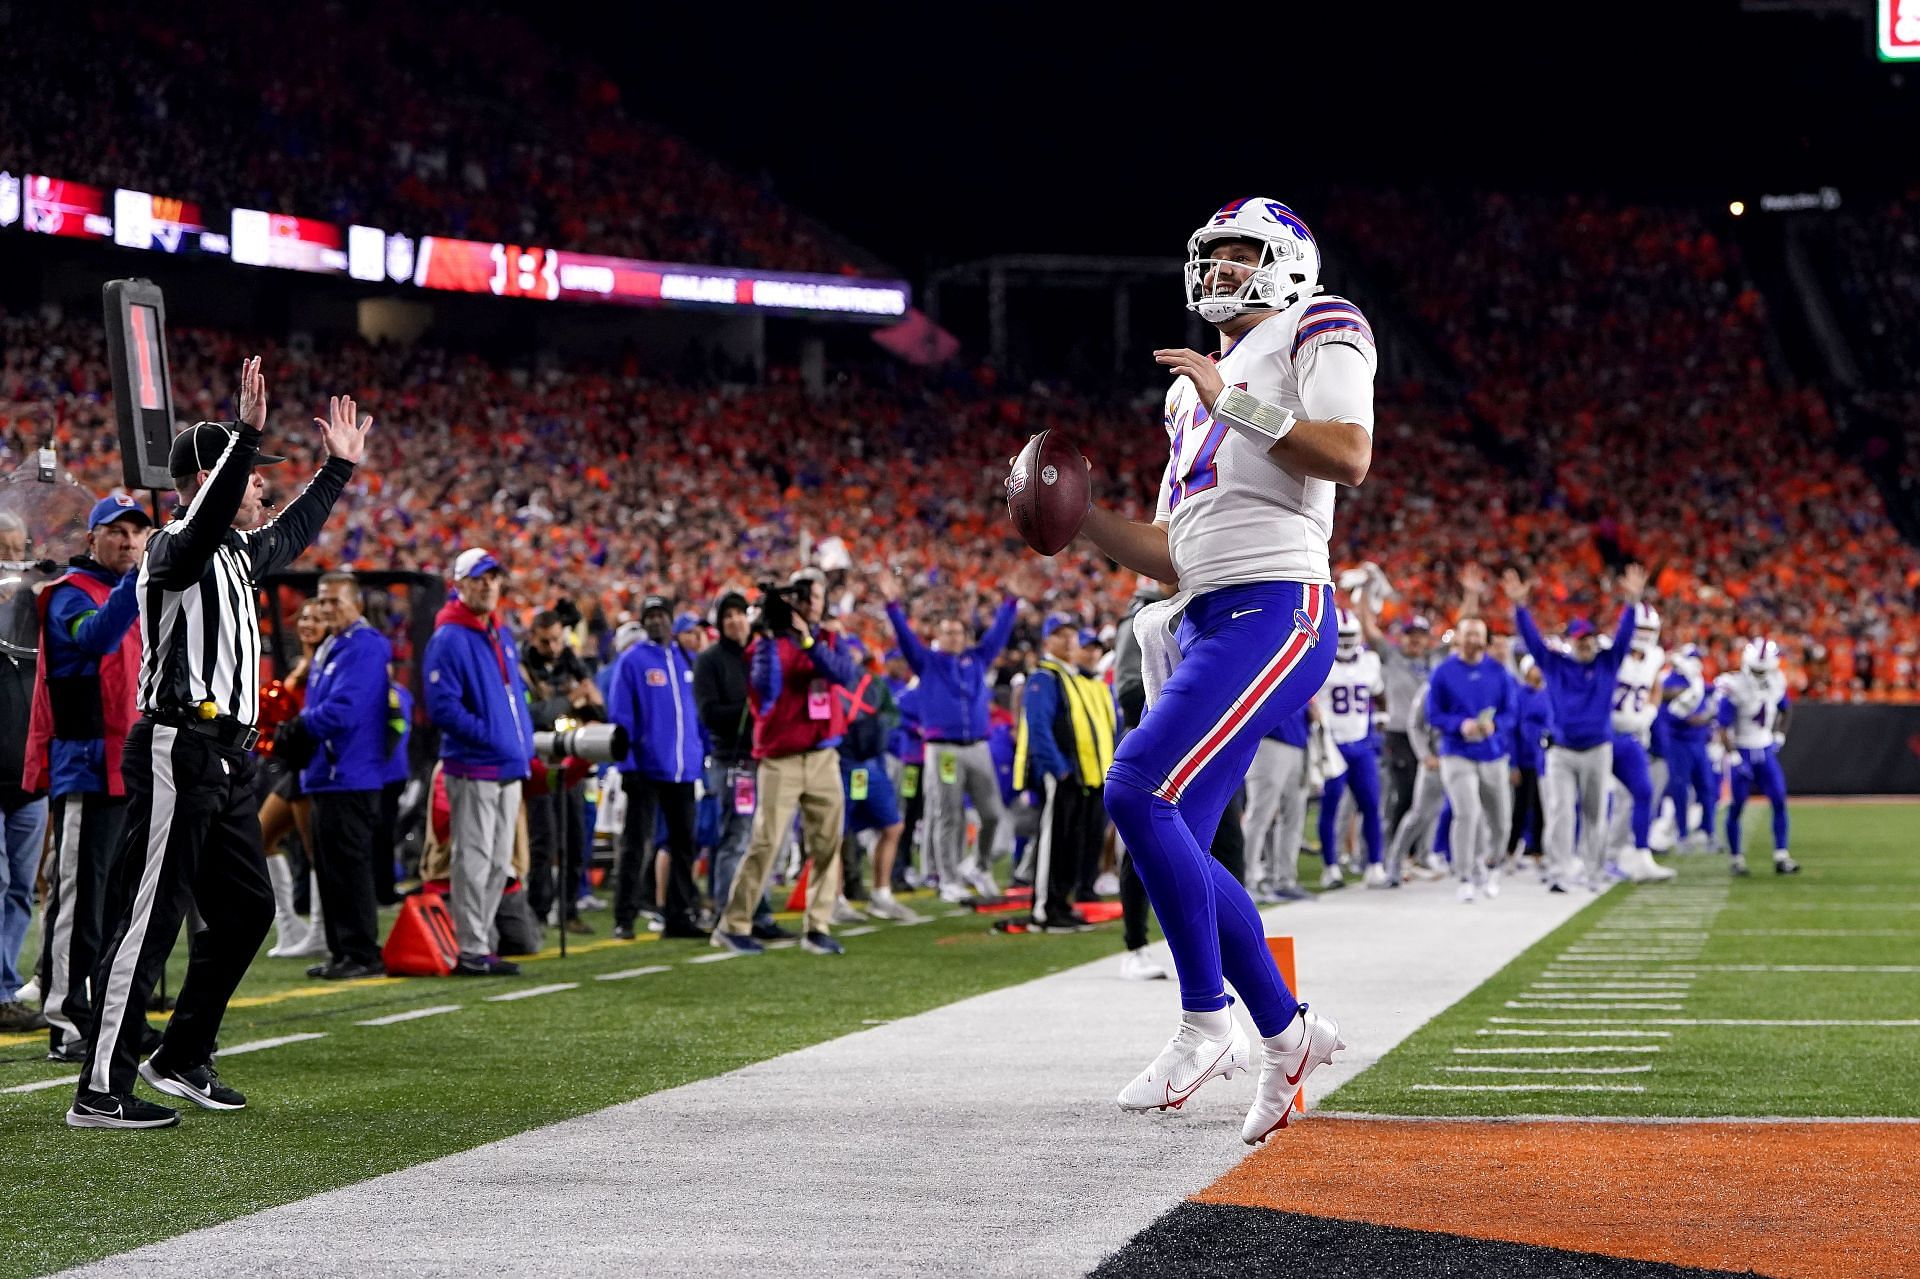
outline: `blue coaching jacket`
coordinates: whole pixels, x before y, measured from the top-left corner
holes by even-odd
[[[96,675],[103,657],[118,648],[138,618],[137,568],[117,578],[91,558],[74,560],[69,572],[86,574],[113,587],[104,606],[97,607],[82,589],[67,583],[50,588],[41,660],[48,679]],[[54,797],[76,792],[109,793],[105,739],[76,740],[54,737],[48,742],[49,792]]]
[[[514,640],[487,618],[481,618],[455,596],[436,615],[437,626],[427,646],[424,661],[428,718],[442,730],[440,753],[446,776],[502,782],[528,778],[533,749],[531,716]]]
[[[1529,652],[1543,672],[1556,727],[1555,744],[1574,750],[1586,750],[1613,741],[1611,701],[1620,665],[1629,650],[1634,631],[1635,611],[1631,606],[1624,609],[1611,649],[1602,649],[1592,662],[1582,663],[1570,654],[1556,651],[1547,645],[1527,609],[1523,606],[1516,607],[1516,626]]]
[[[362,618],[324,642],[316,658],[301,719],[319,743],[313,758],[302,772],[301,787],[308,793],[380,790],[387,772],[388,667],[393,656],[390,642]]]
[[[1500,759],[1508,755],[1509,730],[1518,717],[1515,681],[1497,661],[1485,654],[1477,663],[1469,663],[1456,654],[1442,661],[1430,675],[1427,697],[1427,719],[1441,734],[1440,753],[1483,762]],[[1461,733],[1466,723],[1491,709],[1493,734],[1477,741],[1470,741]]]
[[[627,730],[630,746],[628,755],[615,763],[618,770],[656,781],[691,782],[702,777],[706,752],[705,731],[695,701],[692,664],[676,641],[661,645],[644,639],[630,646],[618,659],[607,699],[609,719]]]
[[[988,681],[992,665],[1010,638],[1019,602],[1010,596],[1001,603],[993,622],[979,642],[962,653],[952,654],[930,649],[915,635],[901,606],[892,602],[886,608],[903,655],[920,680],[919,715],[925,740],[974,742],[987,737],[990,728]]]

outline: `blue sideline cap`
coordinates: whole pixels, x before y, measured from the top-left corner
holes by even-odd
[[[1575,619],[1569,623],[1566,629],[1566,634],[1569,639],[1579,639],[1596,633],[1596,629],[1593,623],[1587,618],[1582,617]]]
[[[455,559],[452,577],[457,581],[468,580],[492,572],[505,572],[504,567],[487,549],[476,547],[464,551]]]
[[[672,633],[678,635],[692,631],[700,625],[699,619],[693,613],[682,613],[675,620],[673,624]]]
[[[152,521],[133,498],[124,494],[113,494],[97,502],[90,512],[87,527],[90,533],[106,525],[129,517],[138,520],[143,526],[152,527]]]
[[[1043,623],[1041,634],[1044,640],[1063,627],[1075,627],[1077,623],[1075,618],[1067,614],[1061,613],[1056,613],[1049,616]]]

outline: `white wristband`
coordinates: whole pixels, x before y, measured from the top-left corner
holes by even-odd
[[[1215,415],[1235,427],[1269,445],[1283,439],[1295,425],[1296,417],[1290,410],[1266,402],[1237,387],[1228,387],[1219,398],[1215,407]]]

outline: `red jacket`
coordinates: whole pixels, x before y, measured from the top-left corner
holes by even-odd
[[[136,706],[142,649],[140,628],[136,623],[114,650],[98,659],[99,689],[104,729],[105,767],[109,796],[125,795],[122,762],[125,739],[138,716]],[[49,750],[56,731],[48,687],[43,643],[43,657],[36,667],[22,788],[31,794],[49,788]],[[83,591],[99,607],[104,607],[113,587],[87,572],[69,572],[39,591],[36,599],[41,631],[45,632],[49,602],[55,588],[67,583]]]
[[[763,644],[776,643],[780,675],[778,695],[770,706],[763,706],[760,690],[750,687],[749,698],[754,713],[753,752],[754,759],[780,758],[805,753],[842,737],[847,729],[843,699],[831,695],[832,682],[822,673],[811,656],[791,639],[756,638],[748,653],[750,662]],[[826,707],[825,718],[814,718],[809,707],[819,705],[812,700],[819,697]],[[831,645],[830,638],[818,642]]]

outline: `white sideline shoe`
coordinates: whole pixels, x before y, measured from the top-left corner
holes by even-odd
[[[941,901],[952,904],[958,904],[965,903],[971,900],[972,894],[964,884],[956,882],[951,884],[943,883],[939,890],[939,897]]]
[[[874,889],[867,910],[872,917],[904,923],[921,922],[922,917],[910,908],[896,900],[891,889]]]
[[[1001,898],[1002,893],[997,883],[986,869],[975,863],[969,862],[960,867],[960,875],[978,896],[989,900]]]
[[[1230,1029],[1226,1038],[1210,1039],[1183,1016],[1180,1029],[1149,1067],[1122,1089],[1116,1100],[1123,1110],[1136,1111],[1180,1109],[1202,1084],[1213,1078],[1231,1079],[1234,1074],[1250,1069],[1251,1046],[1244,1030],[1229,1014]]]
[[[1501,870],[1497,867],[1492,867],[1487,870],[1485,882],[1482,886],[1482,892],[1487,899],[1492,900],[1499,896],[1501,884]]]
[[[1315,1068],[1330,1062],[1335,1052],[1347,1047],[1334,1020],[1313,1013],[1302,1003],[1298,1018],[1279,1034],[1263,1039],[1259,1080],[1254,1101],[1242,1129],[1243,1142],[1256,1146],[1276,1131],[1288,1126],[1293,1098]]]
[[[838,925],[845,925],[863,922],[867,919],[866,914],[852,905],[845,896],[841,895],[837,899],[830,917],[831,923]]]
[[[1120,974],[1122,979],[1134,981],[1163,980],[1168,979],[1169,975],[1165,969],[1156,962],[1142,948],[1127,950],[1121,959]]]
[[[1321,878],[1320,887],[1324,890],[1338,889],[1344,887],[1344,879],[1342,871],[1339,865],[1336,863],[1325,867]]]
[[[1472,881],[1464,880],[1457,885],[1457,898],[1460,902],[1470,904],[1475,901],[1476,891]]]
[[[1367,866],[1363,879],[1364,887],[1371,889],[1381,889],[1389,886],[1388,876],[1384,864],[1380,863],[1371,863]]]

